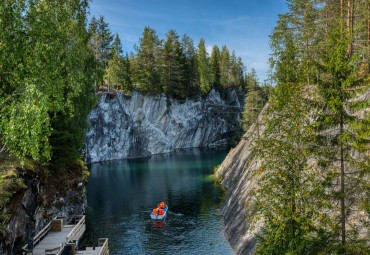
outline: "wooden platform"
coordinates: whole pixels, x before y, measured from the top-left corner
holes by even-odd
[[[108,238],[102,238],[98,240],[98,247],[95,247],[95,249],[91,247],[87,247],[86,250],[80,250],[76,252],[76,255],[109,255],[108,242]]]
[[[93,248],[87,247],[89,248],[85,248],[87,249],[82,251],[81,250],[77,251],[76,254],[77,255],[99,255],[103,253],[101,253],[102,251],[102,247],[96,247],[95,250]]]
[[[40,254],[45,255],[45,250],[56,248],[65,243],[66,241],[66,237],[68,236],[75,226],[76,225],[64,225],[62,231],[56,232],[49,232],[45,238],[33,249],[33,253],[34,255],[38,255]]]
[[[84,233],[86,228],[84,215],[80,215],[74,217],[75,225],[64,225],[63,222],[64,222],[63,217],[56,217],[39,232],[33,239],[33,249],[28,249],[28,245],[23,246],[23,254],[43,255],[45,254],[56,255],[60,255],[68,245],[73,254],[83,255],[87,254],[92,255],[109,255],[108,238],[103,238],[99,239],[97,247],[87,247],[86,250],[81,251],[76,251],[78,243]]]

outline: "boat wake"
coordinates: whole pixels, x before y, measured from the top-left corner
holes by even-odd
[[[183,214],[179,213],[177,213],[169,211],[168,213],[172,215],[179,216],[185,216]]]

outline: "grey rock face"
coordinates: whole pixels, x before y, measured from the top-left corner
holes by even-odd
[[[220,210],[220,212],[223,216],[225,228],[225,236],[237,254],[250,255],[254,253],[256,249],[257,241],[256,234],[260,232],[263,222],[257,222],[253,229],[246,215],[254,215],[251,206],[252,203],[251,192],[256,186],[259,179],[255,177],[251,178],[251,175],[254,169],[258,169],[262,165],[260,161],[253,157],[252,151],[253,143],[257,135],[257,127],[261,136],[265,128],[262,122],[267,106],[267,104],[259,117],[260,126],[252,125],[244,135],[239,143],[227,156],[215,174],[222,177],[222,185],[227,191],[227,195],[225,201]]]
[[[22,178],[27,188],[18,192],[13,196],[8,209],[11,214],[10,218],[6,225],[6,230],[0,236],[0,254],[8,255],[15,254],[21,254],[21,246],[32,243],[32,238],[56,216],[62,216],[68,219],[75,215],[79,215],[84,214],[86,206],[86,188],[83,182],[77,180],[66,185],[63,190],[55,187],[51,184],[47,185],[40,181],[39,175],[27,173]]]
[[[182,102],[168,98],[164,94],[157,96],[145,96],[135,90],[130,98],[120,93],[115,95],[103,94],[98,103],[89,116],[91,128],[86,137],[85,144],[85,159],[87,163],[132,157],[147,156],[154,154],[169,152],[175,149],[211,146],[227,144],[231,133],[242,132],[238,123],[243,105],[243,98],[238,96],[235,90],[229,90],[223,100],[218,92],[212,90],[206,98],[195,101],[189,100]]]

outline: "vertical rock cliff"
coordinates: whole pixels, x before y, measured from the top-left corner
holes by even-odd
[[[258,134],[263,135],[264,127],[262,122],[268,105],[266,105],[261,113],[259,117],[259,125],[253,124],[248,131],[244,135],[238,145],[230,152],[217,171],[216,175],[222,178],[222,184],[227,193],[225,201],[220,211],[224,218],[225,232],[226,237],[237,254],[249,255],[255,252],[257,243],[256,234],[260,231],[262,224],[261,222],[256,223],[252,229],[246,215],[254,215],[250,206],[252,201],[250,194],[253,188],[257,185],[258,179],[251,176],[253,170],[260,167],[260,162],[253,157],[252,150],[253,144]]]
[[[121,93],[115,94],[103,94],[95,107],[89,116],[91,128],[86,137],[85,144],[85,159],[87,163],[132,157],[145,156],[160,153],[170,152],[175,149],[182,148],[200,147],[227,144],[231,136],[236,133],[242,133],[238,121],[241,115],[243,104],[243,97],[239,96],[236,90],[228,90],[223,99],[217,91],[212,90],[205,99],[179,101],[169,98],[163,94],[158,96],[145,96],[135,90],[130,98]]]
[[[260,168],[261,164],[261,159],[257,159],[252,152],[254,142],[257,138],[257,134],[263,135],[265,129],[263,120],[266,118],[266,112],[269,104],[266,104],[258,119],[259,125],[253,124],[250,128],[244,135],[238,145],[230,152],[216,172],[216,176],[222,179],[222,184],[227,193],[225,201],[220,211],[224,218],[225,232],[226,237],[237,254],[250,255],[255,252],[257,245],[257,240],[256,235],[260,233],[263,221],[256,222],[253,229],[251,226],[250,221],[247,216],[253,217],[254,211],[253,212],[251,192],[258,184],[259,177],[251,175],[254,171]],[[360,238],[368,239],[369,233],[368,222],[370,222],[369,217],[360,201],[353,200],[351,206],[351,210],[356,211],[350,219],[359,232]],[[351,153],[354,158],[364,160],[369,158],[367,152],[363,154],[353,150]],[[362,119],[368,118],[369,108],[360,110],[354,113]],[[353,100],[359,100],[368,99],[369,93],[364,93]],[[332,166],[336,168],[340,168],[339,162],[335,162]],[[351,169],[350,165],[346,164],[348,171],[356,171],[356,169]],[[338,128],[329,130],[330,133],[337,132]],[[308,160],[313,163],[316,159],[312,158]],[[335,215],[335,210],[332,214]],[[352,227],[347,227],[348,230]]]

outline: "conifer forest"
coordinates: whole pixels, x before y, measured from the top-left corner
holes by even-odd
[[[215,89],[223,99],[231,89],[244,101],[237,124],[249,135],[257,124],[258,130],[251,143],[252,159],[259,162],[249,177],[257,183],[251,195],[251,204],[239,206],[249,207],[245,222],[253,228],[263,222],[263,227],[255,234],[256,246],[253,254],[359,254],[370,254],[370,178],[369,173],[370,117],[370,0],[286,0],[287,11],[278,15],[276,23],[269,36],[270,49],[268,78],[261,82],[254,67],[244,65],[242,56],[225,44],[208,46],[206,37],[194,42],[190,36],[171,29],[161,39],[151,24],[145,26],[131,51],[125,51],[119,33],[111,28],[106,17],[90,15],[91,0],[1,0],[0,5],[0,240],[6,236],[7,225],[13,214],[11,200],[27,188],[23,173],[29,171],[46,181],[66,174],[70,177],[83,175],[86,181],[89,174],[84,162],[85,136],[91,127],[87,118],[102,95],[123,94],[127,99],[137,92],[147,97],[161,95],[182,104],[204,99]],[[238,141],[247,138],[238,136]]]

